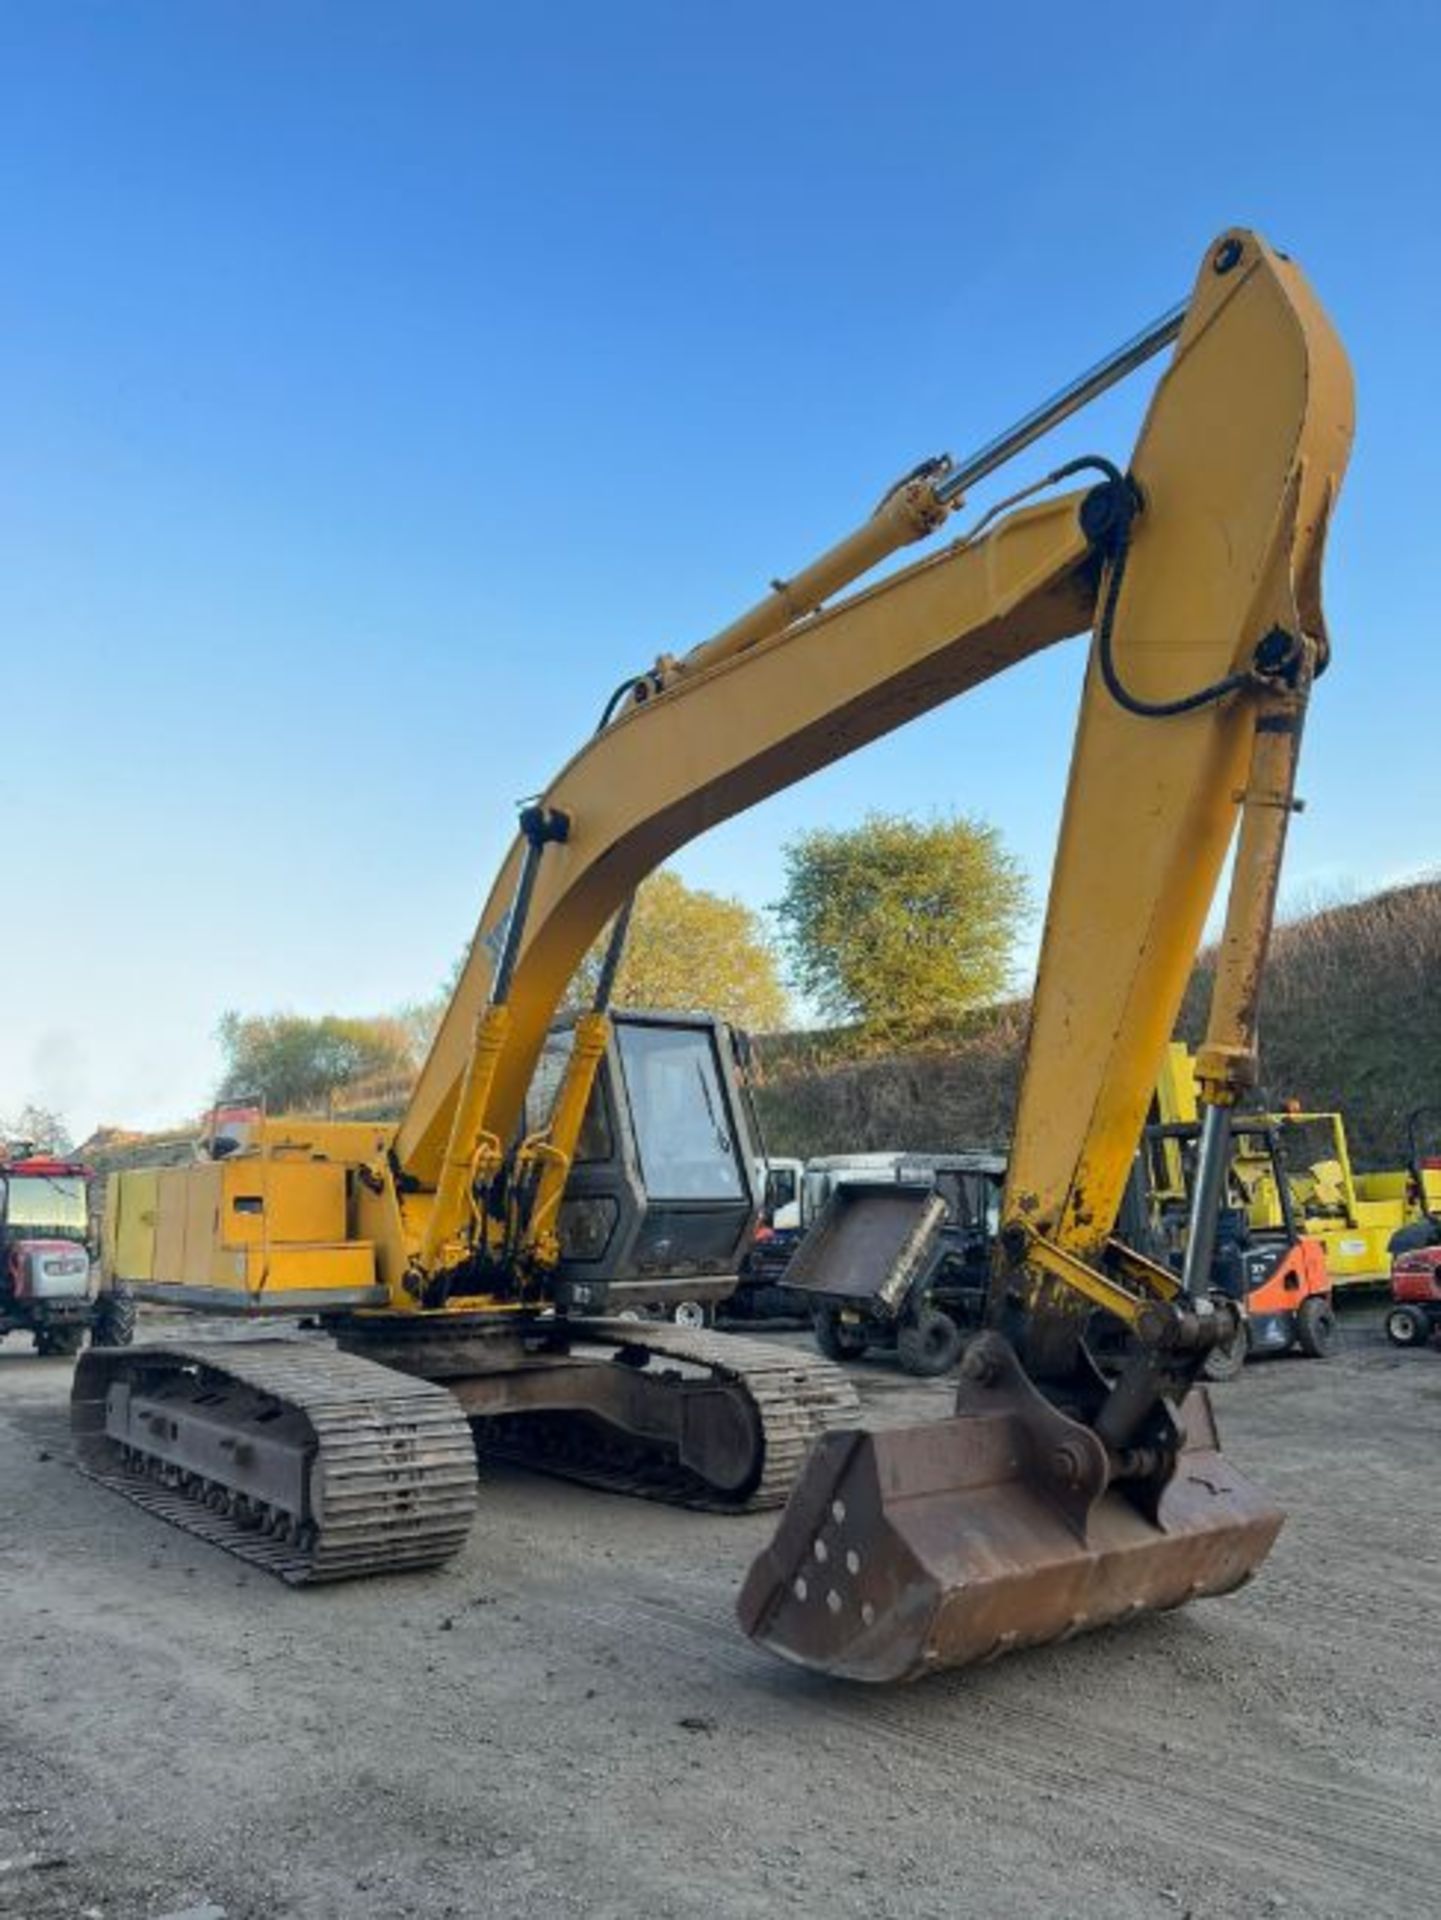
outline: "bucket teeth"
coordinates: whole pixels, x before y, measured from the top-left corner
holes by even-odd
[[[1261,1565],[1279,1530],[1283,1516],[1222,1458],[1204,1398],[1187,1403],[1186,1438],[1154,1522],[1117,1486],[1096,1482],[1078,1503],[1074,1481],[1089,1478],[1097,1436],[1044,1402],[1040,1414],[1028,1402],[1041,1398],[1023,1377],[1024,1392],[962,1387],[958,1414],[940,1422],[876,1433],[837,1431],[822,1439],[792,1495],[774,1539],[751,1567],[737,1605],[746,1634],[785,1658],[837,1677],[889,1683],[978,1662],[1239,1586]],[[1057,1444],[1057,1421],[1076,1441],[1069,1461]]]

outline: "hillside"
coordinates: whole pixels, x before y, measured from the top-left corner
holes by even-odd
[[[1268,1100],[1297,1099],[1307,1109],[1340,1108],[1346,1115],[1354,1156],[1361,1167],[1400,1164],[1408,1113],[1441,1100],[1441,880],[1427,880],[1297,918],[1276,929],[1263,1003],[1262,1062]],[[855,1033],[772,1036],[758,1043],[761,1079],[757,1099],[771,1152],[802,1155],[890,1146],[920,1150],[1005,1140],[1013,1111],[1028,1004],[1017,1000],[903,1051],[862,1055]],[[1203,1032],[1211,975],[1210,956],[1203,956],[1187,996],[1179,1031],[1194,1044]]]
[[[1353,1153],[1361,1166],[1400,1165],[1408,1115],[1418,1107],[1441,1105],[1441,881],[1433,878],[1291,920],[1276,931],[1262,1005],[1262,1065],[1267,1095],[1275,1103],[1293,1097],[1309,1110],[1339,1108],[1346,1116]],[[1210,970],[1203,961],[1184,1008],[1180,1028],[1187,1039],[1198,1038],[1204,1024]]]
[[[1430,879],[1290,920],[1275,933],[1263,1007],[1263,1068],[1268,1099],[1345,1112],[1355,1159],[1361,1167],[1400,1164],[1407,1116],[1416,1106],[1441,1105],[1441,881]],[[921,1150],[1004,1142],[1011,1126],[1029,1003],[1020,998],[935,1031],[903,1050],[878,1049],[853,1029],[778,1034],[757,1038],[757,1103],[771,1152],[800,1155],[891,1147]],[[146,1136],[104,1128],[80,1150],[98,1171],[191,1158],[197,1124],[170,1134]],[[398,1118],[408,1093],[406,1078],[393,1072],[369,1077],[336,1095],[328,1111],[336,1119]],[[1201,1036],[1209,993],[1210,959],[1203,955],[1183,1008],[1179,1032],[1194,1045]]]
[[[196,1120],[180,1128],[153,1133],[131,1131],[111,1126],[102,1126],[76,1149],[77,1156],[99,1177],[129,1168],[188,1164],[194,1160],[202,1122]]]

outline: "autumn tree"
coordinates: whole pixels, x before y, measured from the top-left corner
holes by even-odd
[[[323,1110],[339,1090],[376,1075],[411,1072],[415,1064],[409,1035],[400,1019],[332,1016],[309,1017],[286,1013],[247,1016],[231,1010],[222,1016],[217,1032],[226,1064],[218,1097],[258,1096],[271,1112]]]
[[[990,824],[960,815],[922,822],[874,812],[853,830],[810,830],[786,845],[786,891],[775,909],[793,983],[825,1018],[900,1033],[919,1031],[993,1001],[1006,989],[1014,940],[1029,908],[1024,874]]]
[[[429,1053],[447,1009],[469,958],[468,948],[456,958],[439,988],[427,998],[402,1004],[391,1017],[403,1031],[406,1045],[418,1069]]]
[[[614,1000],[618,1004],[659,1009],[712,1011],[739,1025],[764,1031],[784,1025],[788,1000],[759,916],[738,901],[686,887],[677,875],[662,871],[639,889]],[[460,959],[439,994],[380,1018],[225,1013],[217,1028],[225,1064],[217,1097],[259,1096],[271,1112],[326,1110],[337,1097],[355,1088],[367,1100],[378,1080],[383,1103],[400,1100],[428,1050],[465,963]],[[585,957],[568,996],[571,1005],[587,1006],[593,1000],[608,934]]]
[[[757,1031],[773,1031],[787,1022],[788,1003],[776,956],[759,915],[737,899],[689,887],[674,872],[662,868],[638,889],[613,1000],[616,1005],[661,1010],[712,1012],[738,1026]],[[608,928],[584,959],[567,997],[572,1005],[585,1006],[592,1002],[609,937]]]

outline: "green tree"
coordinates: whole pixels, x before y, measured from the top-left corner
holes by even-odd
[[[775,909],[793,983],[825,1017],[837,1022],[858,1021],[883,1031],[915,1032],[995,1000],[1007,987],[1014,939],[1029,910],[1025,875],[990,824],[964,816],[939,817],[927,823],[875,812],[854,830],[812,830],[786,845],[786,891]]]
[[[776,956],[759,915],[737,899],[687,887],[677,874],[663,868],[644,882],[638,891],[613,1000],[616,1005],[663,1010],[712,1012],[737,1025],[756,1031],[773,1031],[786,1023],[789,1007]],[[608,929],[583,960],[567,997],[574,1006],[591,1004],[610,933]]]
[[[415,1066],[408,1034],[402,1022],[393,1018],[366,1018],[329,1015],[313,1018],[286,1013],[244,1015],[232,1010],[223,1014],[217,1031],[226,1064],[218,1092],[220,1098],[258,1095],[271,1112],[323,1110],[340,1090],[378,1074],[411,1072]]]

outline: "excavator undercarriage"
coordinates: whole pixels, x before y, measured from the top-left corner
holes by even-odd
[[[670,1504],[721,1512],[756,1511],[782,1505],[818,1439],[859,1412],[855,1390],[838,1368],[770,1343],[634,1321],[536,1322],[502,1325],[477,1317],[444,1322],[343,1322],[322,1334],[89,1351],[78,1362],[72,1418],[83,1470],[166,1520],[299,1584],[439,1564],[462,1545],[477,1503],[477,1455]]]
[[[447,1392],[309,1339],[263,1339],[91,1350],[77,1362],[71,1421],[83,1470],[154,1514],[296,1585],[435,1566],[451,1556],[465,1541],[476,1504],[475,1452],[467,1422]]]

